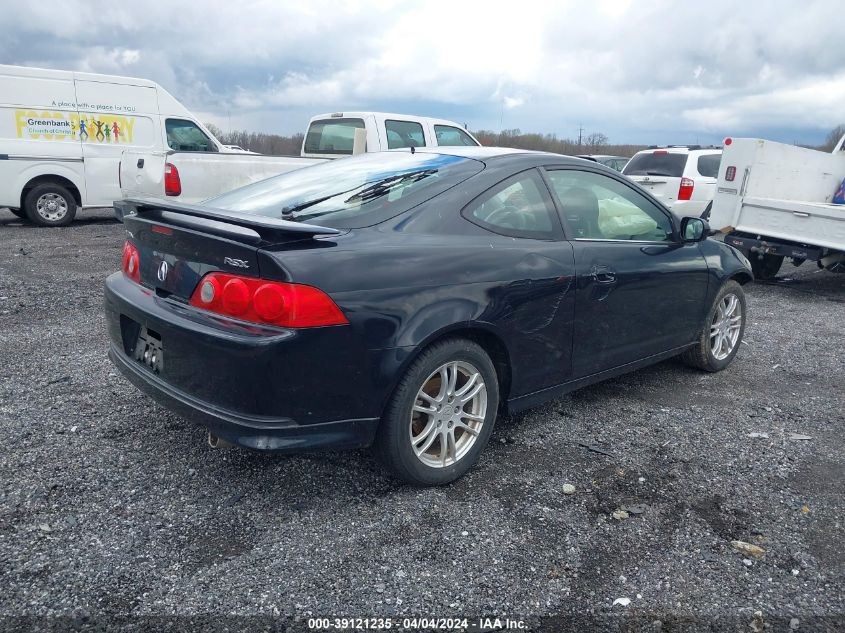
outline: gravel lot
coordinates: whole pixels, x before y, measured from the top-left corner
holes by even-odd
[[[579,392],[518,417],[501,420],[479,466],[454,486],[420,491],[392,482],[366,451],[282,457],[207,447],[204,433],[141,395],[110,366],[101,303],[103,278],[119,266],[123,226],[112,221],[110,210],[87,211],[68,229],[35,229],[2,210],[0,216],[0,610],[2,628],[93,628],[119,624],[129,628],[256,628],[304,630],[308,616],[426,616],[449,617],[507,616],[524,619],[531,630],[738,631],[845,631],[845,278],[787,264],[775,284],[747,286],[750,316],[745,340],[735,364],[722,374],[705,375],[672,361]],[[761,546],[765,552],[760,559],[733,549],[733,539]],[[623,507],[629,518],[612,518]]]

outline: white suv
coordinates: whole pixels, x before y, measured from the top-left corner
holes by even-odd
[[[695,145],[689,146],[670,146],[662,148],[651,148],[641,151],[634,155],[624,168],[622,173],[662,201],[678,218],[689,217],[701,217],[714,197],[722,149],[714,147],[706,148]]]

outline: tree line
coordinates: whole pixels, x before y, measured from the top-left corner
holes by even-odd
[[[542,151],[568,155],[589,154],[602,154],[629,157],[648,146],[632,144],[611,144],[605,134],[597,132],[588,135],[579,142],[575,139],[559,138],[554,134],[522,133],[520,129],[508,129],[500,132],[480,130],[473,133],[482,145]],[[299,155],[304,135],[300,133],[291,136],[287,136],[242,130],[225,132],[213,124],[207,124],[208,129],[225,145],[233,145],[262,154],[277,155]],[[830,131],[822,145],[816,146],[805,146],[824,151],[831,151],[845,131],[845,123]]]

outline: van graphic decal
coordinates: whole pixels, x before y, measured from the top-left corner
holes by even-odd
[[[105,114],[93,115],[72,113],[60,111],[15,110],[15,121],[18,138],[38,140],[64,140],[119,144],[132,144],[135,121],[134,116]]]

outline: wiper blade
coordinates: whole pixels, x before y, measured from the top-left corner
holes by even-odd
[[[337,193],[329,195],[296,205],[286,207],[281,210],[281,214],[284,218],[293,215],[293,214],[310,207],[325,201],[338,195]]]
[[[398,185],[413,182],[417,182],[429,176],[436,174],[437,170],[431,169],[393,176],[358,188],[357,192],[341,203],[345,205],[368,202],[386,194],[395,189]],[[291,220],[292,216],[304,210],[331,199],[339,197],[356,190],[351,189],[346,191],[337,192],[311,200],[285,207],[281,211],[282,219]],[[315,214],[322,215],[326,212]],[[316,217],[313,213],[310,217]]]
[[[658,171],[646,171],[646,174],[649,175],[670,177],[673,176],[669,173]]]
[[[397,185],[408,183],[417,182],[436,173],[434,169],[394,176],[375,183],[363,189],[346,200],[345,203],[364,202],[372,200],[385,194],[396,188]]]

